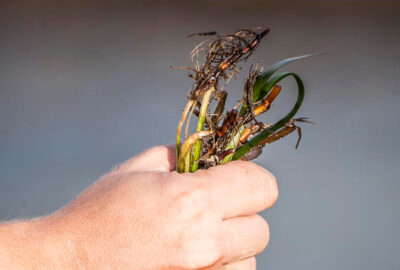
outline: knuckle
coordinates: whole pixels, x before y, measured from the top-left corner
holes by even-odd
[[[197,206],[203,205],[205,198],[203,191],[196,189],[193,189],[179,193],[176,197],[176,200],[179,205],[187,205],[191,207],[198,208]]]
[[[225,265],[223,269],[228,270],[256,270],[256,258],[254,257],[251,257],[235,262]]]
[[[172,199],[173,206],[177,213],[176,214],[181,217],[184,216],[190,216],[195,215],[204,210],[207,204],[207,199],[208,201],[207,195],[205,191],[201,186],[197,186],[183,181],[180,183],[176,183],[176,180],[171,186],[170,194]]]
[[[252,162],[246,161],[239,161],[234,163],[238,170],[243,173],[243,172],[247,173],[252,172],[252,181],[246,182],[259,190],[261,202],[264,207],[262,208],[268,208],[272,206],[277,200],[279,195],[277,181],[274,175],[260,166]],[[255,174],[258,177],[254,177]]]
[[[266,207],[268,208],[269,207],[273,205],[277,200],[279,196],[279,193],[277,181],[275,177],[271,173],[267,172],[269,176],[265,179],[266,184],[265,182],[266,196],[267,196],[266,201],[268,202]]]
[[[259,228],[260,233],[260,237],[259,237],[261,249],[260,252],[266,248],[269,242],[270,238],[270,229],[268,223],[264,218],[259,215],[254,216],[256,217]]]
[[[277,181],[274,175],[268,171],[261,167],[255,164],[252,164],[254,172],[258,177],[253,177],[252,182],[255,188],[259,189],[259,194],[258,198],[260,199],[260,203],[263,209],[266,209],[272,206],[277,200],[279,195]]]
[[[256,259],[255,257],[251,257],[247,259],[247,265],[248,263],[247,268],[249,270],[256,270],[257,266],[256,268],[257,262],[256,264]]]
[[[180,264],[181,268],[186,269],[195,269],[204,268],[216,264],[222,257],[222,250],[218,242],[215,238],[209,236],[199,235],[191,235],[183,245],[180,251],[181,257]]]
[[[207,197],[208,197],[204,189],[202,188],[194,188],[187,192],[185,197],[184,195],[182,198],[182,203],[188,203],[193,205],[194,206],[204,206],[206,203],[208,199]]]

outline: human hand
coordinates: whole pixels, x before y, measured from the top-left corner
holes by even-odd
[[[277,184],[274,177],[264,169],[250,162],[237,161],[190,174],[179,174],[173,171],[175,162],[175,147],[158,146],[150,149],[129,160],[100,179],[65,207],[48,216],[28,222],[21,230],[25,235],[33,235],[37,241],[31,241],[30,254],[38,254],[31,262],[32,269],[141,269],[231,269],[246,270],[255,269],[255,256],[265,248],[269,239],[269,229],[267,223],[256,213],[273,205],[278,196]],[[41,243],[36,248],[35,243]]]

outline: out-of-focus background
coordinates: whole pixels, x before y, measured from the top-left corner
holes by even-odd
[[[62,206],[114,166],[151,145],[173,143],[178,119],[192,83],[184,71],[170,70],[169,65],[189,65],[189,52],[201,38],[184,38],[190,33],[215,30],[221,33],[230,33],[238,28],[270,25],[271,31],[249,61],[268,65],[283,58],[316,52],[327,52],[327,55],[312,58],[289,65],[284,69],[299,73],[304,78],[307,92],[304,104],[298,115],[310,117],[317,125],[303,125],[303,139],[298,150],[294,149],[296,138],[295,134],[268,147],[256,162],[274,173],[279,181],[280,197],[276,205],[264,213],[272,232],[270,246],[258,259],[258,269],[399,269],[400,265],[400,179],[399,175],[400,89],[400,5],[394,1],[301,1],[55,1],[1,1],[0,8],[0,218],[4,220],[47,214]],[[292,106],[296,92],[295,85],[289,80],[283,84],[283,93],[272,108],[269,120],[276,119]],[[230,104],[241,95],[242,76],[231,87]]]

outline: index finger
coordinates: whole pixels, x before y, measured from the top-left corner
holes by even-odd
[[[223,218],[229,218],[246,215],[253,215],[272,206],[278,198],[278,188],[276,180],[274,176],[266,170],[259,166],[251,162],[243,161],[235,161],[227,164],[213,167],[206,170],[198,171],[190,175],[197,181],[201,182],[202,186],[204,185],[209,195],[214,207],[222,212]]]

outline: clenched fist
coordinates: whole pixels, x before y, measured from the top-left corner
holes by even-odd
[[[175,163],[175,148],[171,146],[158,146],[147,150],[116,168],[96,182],[65,207],[48,216],[26,221],[12,222],[0,225],[0,269],[75,269],[79,270],[124,269],[153,270],[176,269],[226,269],[249,270],[256,269],[255,256],[265,248],[269,239],[269,229],[267,224],[257,213],[273,205],[278,196],[278,188],[274,177],[264,169],[250,162],[237,161],[189,174],[179,174],[173,171]]]

